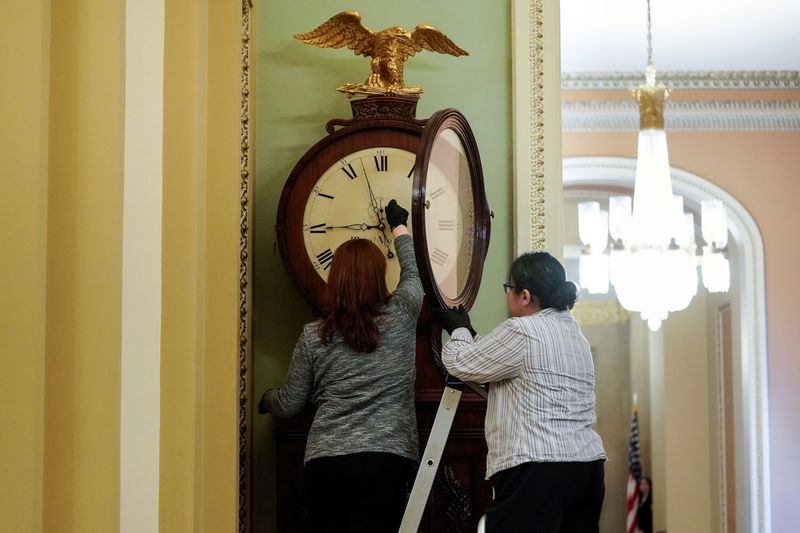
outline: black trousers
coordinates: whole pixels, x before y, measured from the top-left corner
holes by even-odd
[[[390,453],[367,452],[314,459],[307,462],[305,468],[305,484],[306,500],[312,533],[397,533],[400,525],[407,501],[407,486],[414,464],[410,459]]]
[[[491,479],[496,496],[487,509],[486,533],[598,533],[600,516],[605,492],[604,479],[604,460],[591,462],[527,463],[496,473]]]

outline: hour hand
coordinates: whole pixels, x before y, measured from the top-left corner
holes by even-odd
[[[372,225],[365,223],[354,223],[356,224],[342,225],[335,225],[326,226],[326,229],[348,229],[365,231],[371,229],[384,229],[384,224],[380,223],[376,225]]]

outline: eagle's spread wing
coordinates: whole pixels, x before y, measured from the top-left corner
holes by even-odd
[[[433,52],[443,53],[455,56],[463,56],[470,55],[466,51],[457,46],[454,42],[439,30],[432,26],[423,24],[418,26],[410,32],[410,45],[406,51],[406,57],[412,56],[417,52],[423,49]]]
[[[315,29],[307,33],[294,34],[294,38],[310,44],[325,48],[341,48],[345,46],[354,51],[356,55],[372,56],[374,49],[374,33],[362,24],[360,15],[356,11],[348,10],[335,15]]]

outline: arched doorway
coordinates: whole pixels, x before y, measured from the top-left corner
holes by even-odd
[[[739,513],[738,527],[746,531],[767,532],[771,530],[770,521],[768,424],[767,365],[765,299],[764,247],[761,235],[752,217],[739,202],[724,190],[701,177],[681,169],[671,168],[674,193],[684,196],[687,208],[698,210],[700,201],[710,198],[720,199],[727,208],[729,230],[735,246],[729,259],[736,263],[741,275],[731,282],[736,283],[737,303],[733,320],[736,325],[734,332],[738,346],[738,371],[732,387],[739,400],[733,422],[739,433],[737,454],[739,465],[735,470],[736,493],[747,500],[737,502],[744,509]],[[635,159],[614,157],[573,157],[563,159],[563,179],[565,188],[615,189],[633,189],[636,164]]]

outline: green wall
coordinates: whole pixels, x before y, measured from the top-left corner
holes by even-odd
[[[321,49],[292,39],[292,34],[309,31],[335,14],[350,8],[360,12],[364,24],[375,32],[396,24],[408,29],[425,22],[439,28],[471,56],[458,58],[423,51],[408,60],[405,71],[405,83],[425,88],[416,115],[423,119],[440,109],[453,106],[463,112],[470,122],[480,149],[490,206],[494,213],[491,242],[478,299],[470,317],[478,332],[487,332],[508,315],[501,287],[512,258],[511,39],[510,3],[469,0],[460,1],[410,0],[404,2],[316,0],[312,2],[271,0],[256,3],[256,44],[254,61],[256,70],[256,148],[254,284],[254,372],[256,401],[264,389],[282,384],[291,353],[302,325],[310,319],[310,310],[288,277],[277,247],[275,228],[278,201],[286,179],[298,159],[325,134],[324,125],[331,117],[350,118],[349,102],[335,88],[348,82],[362,82],[369,74],[369,60],[346,49]],[[254,424],[254,533],[274,531],[275,502],[273,418],[257,415]]]

